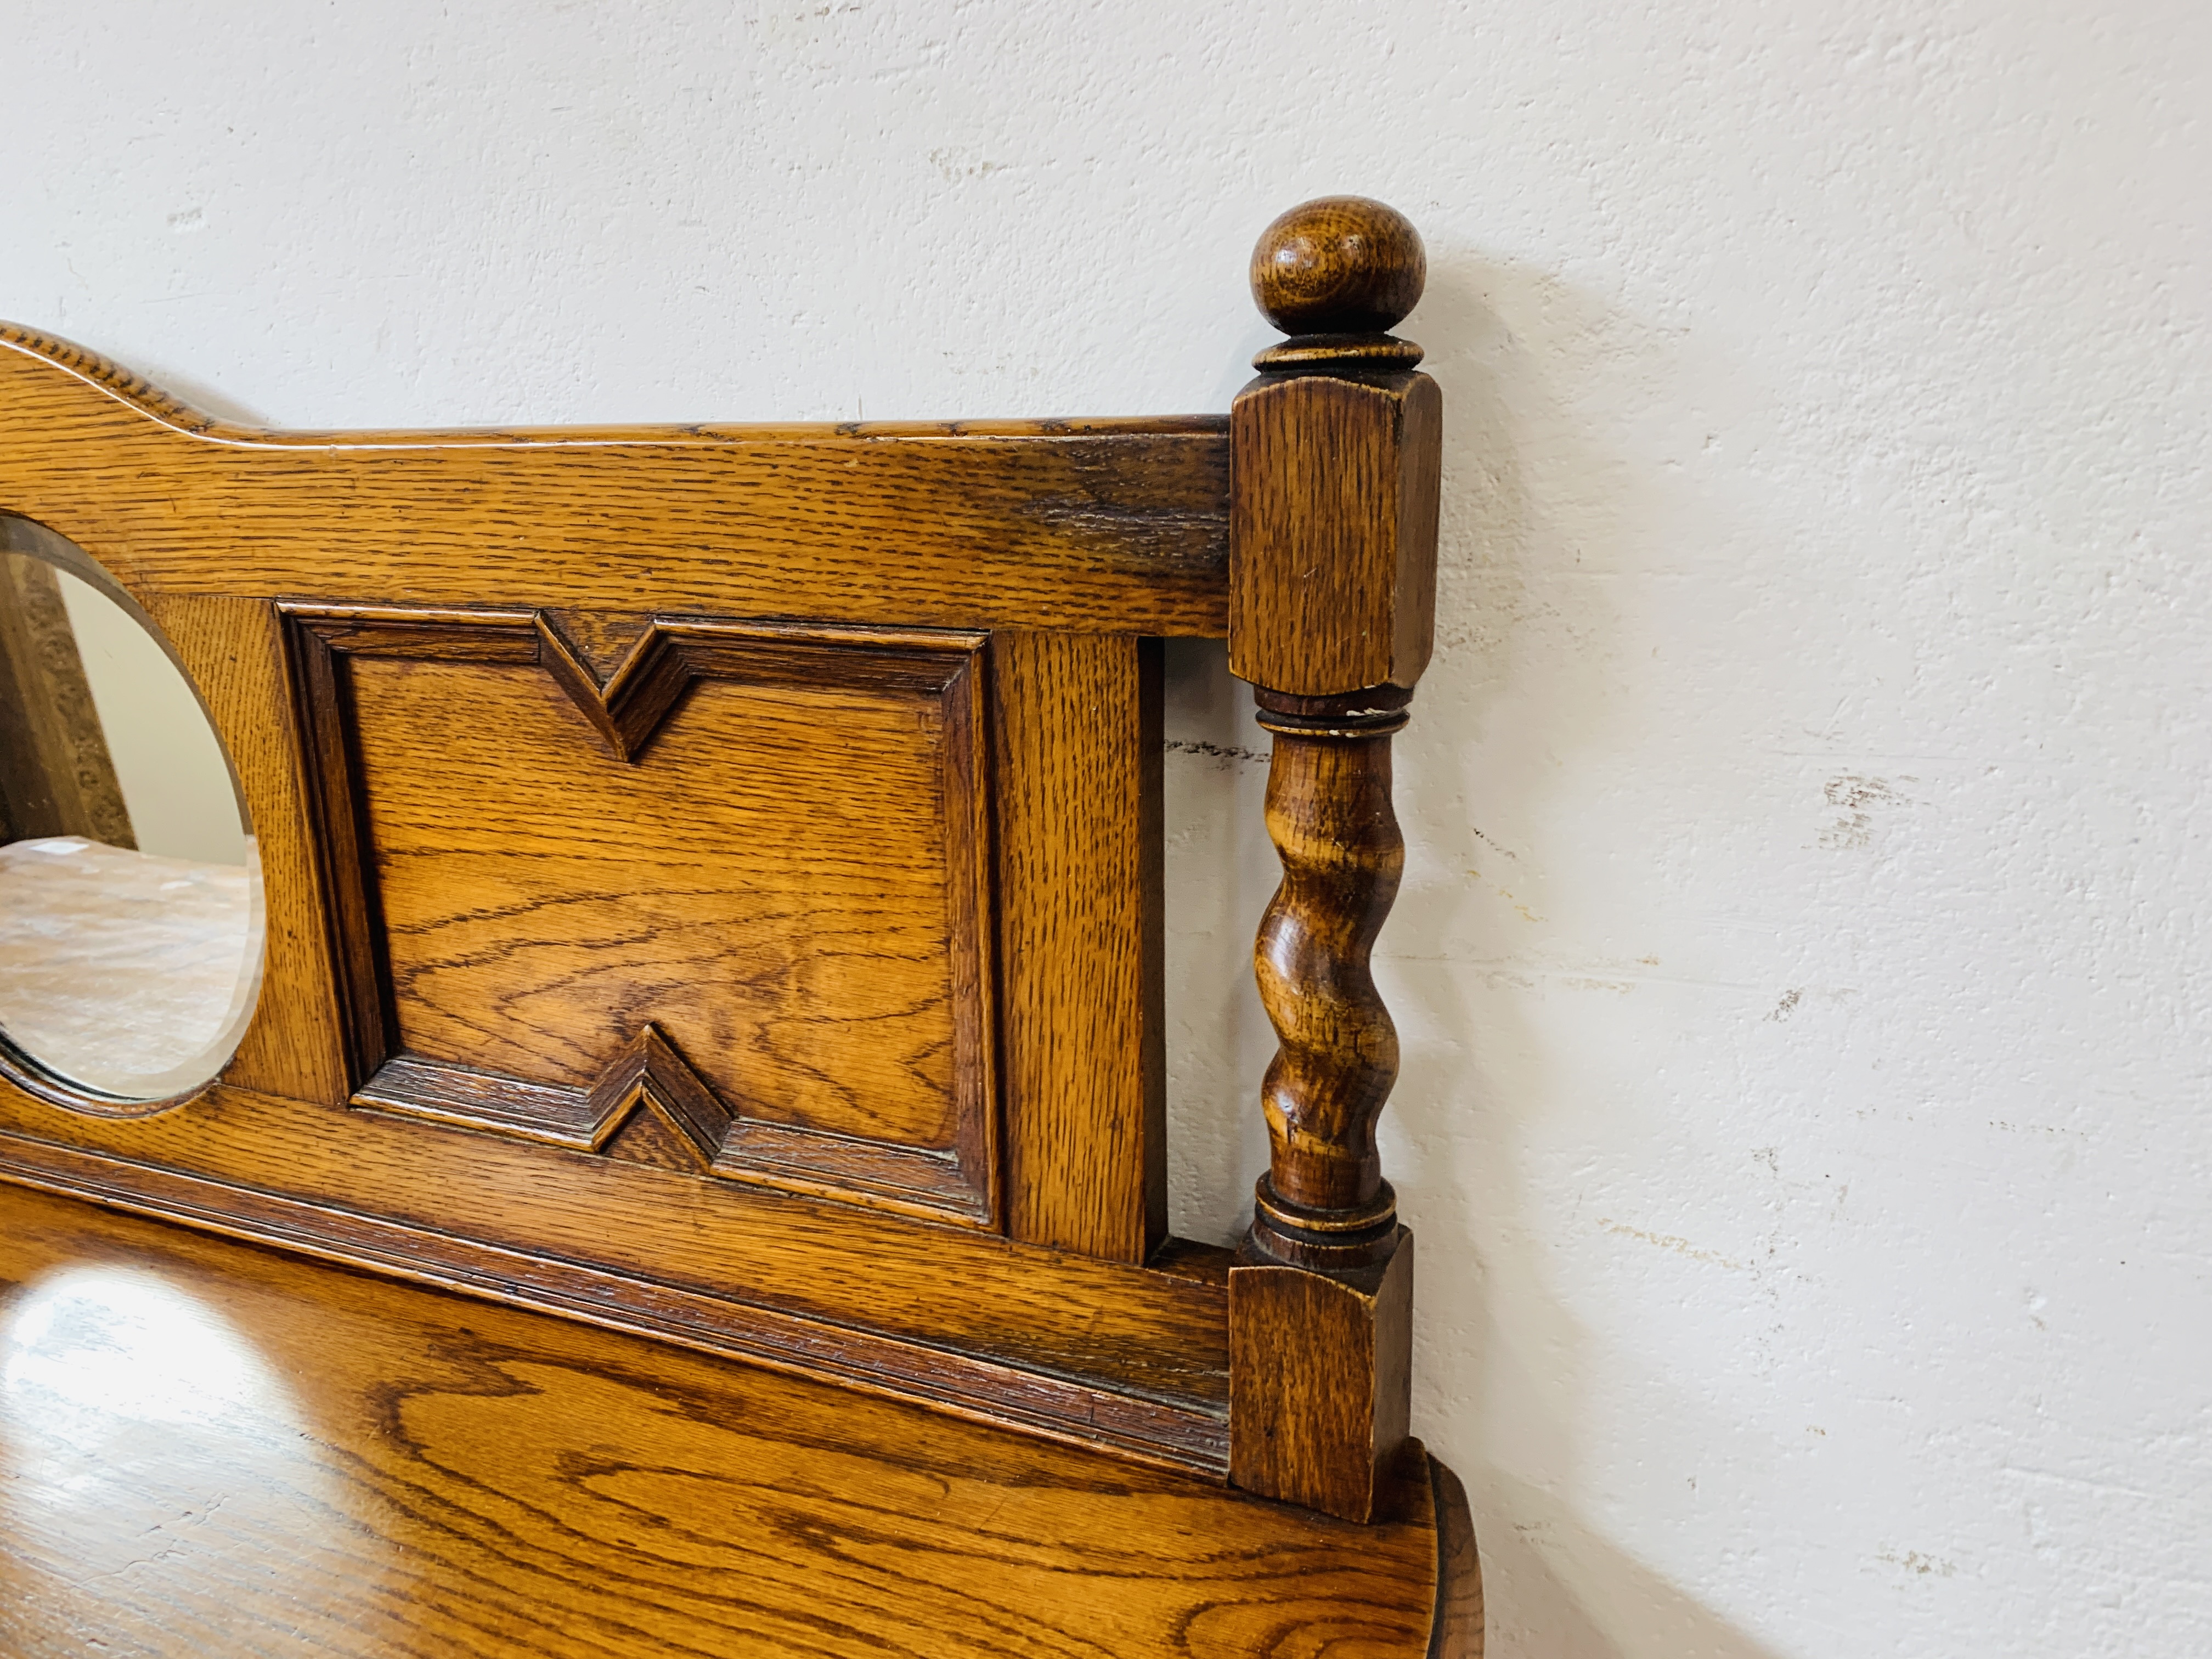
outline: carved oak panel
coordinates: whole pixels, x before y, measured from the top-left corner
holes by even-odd
[[[998,1225],[981,634],[696,620],[289,605],[284,607],[357,1107],[989,1228]]]

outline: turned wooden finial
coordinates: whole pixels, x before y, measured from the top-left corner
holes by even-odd
[[[1389,334],[1420,300],[1426,276],[1425,251],[1416,229],[1405,216],[1382,203],[1356,196],[1332,196],[1309,201],[1284,213],[1267,226],[1255,248],[1250,268],[1251,288],[1258,307],[1273,325],[1294,338],[1260,353],[1254,364],[1263,368],[1358,359],[1411,368],[1422,356],[1420,348]]]
[[[1271,1143],[1269,1170],[1257,1181],[1254,1220],[1231,1277],[1232,1479],[1241,1486],[1364,1522],[1384,1509],[1407,1431],[1412,1246],[1378,1158],[1375,1128],[1398,1071],[1397,1035],[1370,972],[1370,951],[1396,893],[1405,852],[1391,804],[1391,742],[1431,651],[1442,404],[1435,382],[1415,370],[1421,349],[1389,333],[1421,297],[1426,263],[1419,237],[1402,215],[1365,198],[1334,196],[1293,208],[1266,228],[1252,258],[1252,287],[1262,311],[1292,337],[1254,359],[1261,374],[1232,405],[1230,650],[1231,672],[1250,683],[1273,746],[1266,817],[1285,875],[1262,921],[1254,954],[1260,994],[1280,1043],[1260,1089]]]

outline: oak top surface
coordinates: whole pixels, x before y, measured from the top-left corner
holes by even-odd
[[[0,1650],[21,1659],[62,1654],[261,1656],[1064,1655],[1126,1659],[1156,1654],[1361,1659],[1425,1651],[1436,1588],[1436,1540],[1424,1492],[1406,1522],[1366,1528],[918,1410],[558,1321],[362,1276],[9,1187],[0,1194]]]

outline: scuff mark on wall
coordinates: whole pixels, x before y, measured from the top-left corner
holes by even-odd
[[[1600,1218],[1598,1224],[1601,1228],[1617,1236],[1631,1238],[1700,1262],[1721,1267],[1734,1272],[1750,1272],[1750,1264],[1736,1261],[1718,1253],[1699,1248],[1689,1240],[1677,1236],[1660,1234],[1628,1225],[1607,1218]]]
[[[1163,744],[1164,752],[1200,757],[1232,763],[1266,766],[1271,763],[1271,757],[1239,745],[1226,745],[1202,740],[1167,739]]]
[[[1844,774],[1829,780],[1823,791],[1826,804],[1839,814],[1820,836],[1821,846],[1840,850],[1863,849],[1871,844],[1876,811],[1905,803],[1905,799],[1885,779]]]

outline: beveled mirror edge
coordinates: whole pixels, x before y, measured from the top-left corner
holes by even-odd
[[[253,1022],[267,973],[266,908],[259,845],[240,771],[212,707],[166,630],[116,575],[68,537],[0,503],[0,557],[13,555],[35,559],[76,580],[121,612],[155,645],[191,698],[223,766],[243,842],[248,896],[245,962],[234,982],[223,1018],[197,1057],[144,1074],[147,1094],[113,1092],[70,1074],[41,1057],[0,1026],[0,1075],[27,1092],[68,1109],[112,1118],[143,1118],[177,1109],[216,1087],[229,1071]],[[204,1056],[220,1054],[221,1062],[210,1068]]]

